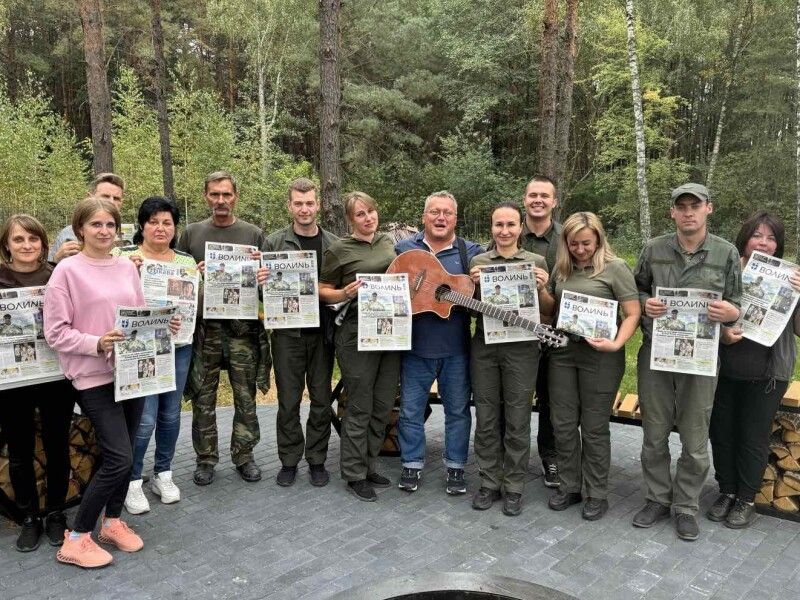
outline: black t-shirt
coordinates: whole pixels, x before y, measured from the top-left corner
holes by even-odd
[[[772,349],[745,338],[734,344],[730,345],[720,344],[719,354],[720,360],[720,375],[730,379],[739,380],[766,380],[770,355]]]
[[[317,273],[318,279],[321,272],[322,252],[322,233],[319,227],[316,236],[303,236],[295,233],[299,242],[301,249],[305,251],[315,251],[316,255]],[[320,328],[300,328],[301,335],[315,335],[320,332]],[[327,310],[322,304],[320,308],[322,319],[322,311]]]

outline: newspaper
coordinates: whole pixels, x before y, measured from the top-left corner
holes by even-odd
[[[480,266],[480,282],[481,300],[535,323],[540,323],[537,287],[533,262]],[[538,341],[538,337],[531,331],[518,326],[513,326],[499,319],[483,315],[484,340],[486,344],[526,341]]]
[[[612,340],[616,339],[617,329],[618,301],[565,291],[562,294],[559,310],[559,318],[556,329],[584,338],[602,338]]]
[[[744,331],[743,336],[765,346],[771,347],[777,340],[791,318],[798,301],[798,295],[789,282],[789,277],[799,268],[794,263],[758,252],[753,252],[742,274],[742,285],[741,317],[737,325]]]
[[[133,244],[133,239],[136,229],[136,225],[132,223],[122,223],[118,235],[117,240],[115,243],[116,246],[125,246]]]
[[[140,271],[142,289],[149,306],[165,306],[172,304],[177,307],[177,311],[182,317],[180,329],[174,339],[175,345],[184,345],[192,343],[195,328],[197,312],[199,281],[199,272],[197,268],[172,262],[166,262],[144,259]]]
[[[262,265],[269,269],[269,276],[263,287],[264,326],[268,329],[276,329],[310,327],[319,327],[320,321],[316,255],[315,251],[294,251],[292,252],[270,252],[262,254]]]
[[[721,294],[705,290],[685,288],[666,288],[656,287],[656,297],[668,308],[665,315],[653,321],[653,329],[650,363],[650,369],[697,375],[717,376],[718,345],[720,328],[718,323],[709,321],[707,307],[710,302],[721,299]]]
[[[169,326],[170,319],[176,313],[177,307],[173,305],[162,307],[116,307],[115,328],[125,333],[125,340],[114,343],[115,367],[115,398],[117,402],[134,398],[176,390],[174,350],[174,343]]]
[[[205,251],[205,269],[203,318],[216,319],[258,319],[259,300],[257,290],[257,271],[259,267],[259,261],[252,258],[252,252],[259,250],[255,246],[206,242]]]
[[[358,289],[358,351],[411,350],[411,305],[407,274],[402,274],[357,274],[357,279],[364,282]]]
[[[64,375],[60,367],[57,353],[50,348],[44,340],[43,323],[44,287],[24,287],[0,290],[0,389],[8,389],[63,379]]]

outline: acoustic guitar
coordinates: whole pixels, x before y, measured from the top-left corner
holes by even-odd
[[[448,318],[455,304],[532,332],[543,343],[555,347],[564,347],[568,341],[567,336],[547,325],[541,324],[520,316],[509,310],[473,298],[475,286],[468,275],[455,275],[448,273],[432,253],[415,249],[399,254],[387,269],[387,273],[404,273],[408,274],[412,309],[412,313],[432,312],[443,318]]]

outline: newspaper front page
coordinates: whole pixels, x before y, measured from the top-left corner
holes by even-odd
[[[536,323],[540,323],[537,288],[533,262],[518,263],[484,266],[480,267],[480,282],[481,300],[521,317]],[[483,315],[484,342],[490,344],[525,341],[538,341],[538,337],[532,332],[522,327],[510,325],[502,320]]]
[[[8,389],[63,379],[64,376],[59,364],[57,353],[48,346],[44,338],[43,325],[44,286],[15,288],[0,291],[0,389]]]
[[[192,342],[196,323],[199,283],[199,272],[197,268],[172,262],[166,262],[144,259],[140,271],[142,288],[148,305],[155,307],[173,305],[177,307],[177,312],[182,317],[180,329],[173,339],[176,345],[184,345]]]
[[[710,321],[708,315],[708,304],[712,301],[721,299],[721,294],[704,290],[685,288],[666,288],[656,287],[656,297],[668,308],[665,315],[653,321],[653,330],[650,363],[650,369],[696,375],[713,376],[717,375],[718,345],[720,329],[719,323]]]
[[[743,331],[743,336],[765,346],[771,347],[777,340],[791,318],[798,300],[798,295],[789,282],[789,277],[799,268],[794,263],[758,252],[753,252],[742,274],[742,288],[741,317],[737,324]]]
[[[263,287],[264,326],[268,329],[319,327],[320,322],[316,256],[315,251],[293,251],[291,252],[267,252],[262,255],[262,265],[269,269],[269,275]]]
[[[564,291],[561,298],[557,328],[567,333],[586,338],[602,338],[612,340],[616,339],[617,329],[618,302],[585,294]]]
[[[358,289],[358,351],[411,350],[411,305],[407,274],[402,274],[357,274],[357,279],[364,282]]]
[[[255,246],[236,244],[226,244],[206,242],[205,253],[205,265],[203,319],[258,319],[259,300],[257,290],[257,271],[259,267],[259,261],[252,258],[252,252],[258,250]]]
[[[136,229],[136,225],[132,223],[121,223],[120,230],[115,245],[119,247],[130,245],[133,243],[133,239]]]
[[[169,322],[178,309],[175,305],[162,307],[116,307],[115,328],[125,333],[125,340],[115,343],[115,398],[117,402],[139,397],[176,390],[174,350],[174,343],[169,326]]]

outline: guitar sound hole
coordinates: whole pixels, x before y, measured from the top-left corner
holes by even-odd
[[[441,301],[444,295],[451,291],[450,286],[445,284],[440,284],[436,289],[435,293],[435,297],[437,301]]]

